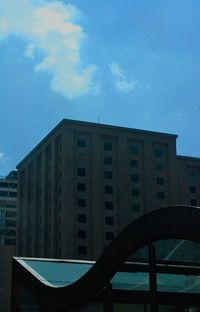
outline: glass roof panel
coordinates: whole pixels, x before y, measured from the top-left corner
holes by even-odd
[[[22,265],[23,265],[35,275],[37,275],[42,282],[48,282],[55,286],[66,286],[71,284],[75,282],[90,269],[92,265],[91,263],[77,263],[60,261],[36,260],[26,260],[28,259],[21,261]]]
[[[94,262],[63,261],[59,261],[47,259],[28,259],[18,258],[17,260],[28,270],[34,275],[38,277],[41,281],[52,286],[57,287],[66,286],[71,284],[75,282],[83,276],[92,266]],[[200,277],[196,276],[176,274],[165,274],[157,273],[157,291],[180,292],[187,292],[200,293]],[[130,290],[138,290],[149,291],[149,276],[148,272],[117,272],[111,280],[112,285],[113,289]]]

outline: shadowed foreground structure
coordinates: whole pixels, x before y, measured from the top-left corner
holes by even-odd
[[[66,311],[73,308],[80,307],[89,302],[100,302],[104,304],[104,309],[108,311],[112,311],[112,305],[116,299],[119,303],[121,294],[121,302],[126,303],[130,302],[128,291],[112,290],[110,281],[117,272],[149,272],[149,291],[139,292],[135,291],[135,298],[140,297],[144,304],[150,304],[151,311],[157,311],[157,300],[164,304],[180,302],[191,305],[200,306],[200,295],[196,293],[180,291],[176,293],[159,292],[156,288],[156,273],[162,272],[176,274],[200,275],[200,266],[178,265],[174,265],[167,261],[163,262],[162,264],[156,263],[154,242],[167,239],[179,239],[200,242],[200,209],[195,207],[187,206],[172,206],[156,210],[144,215],[131,223],[121,232],[105,250],[96,262],[91,268],[77,280],[67,286],[61,287],[56,287],[44,281],[39,277],[33,274],[23,263],[23,258],[13,258],[12,303],[12,312],[19,311],[18,286],[22,286],[31,293],[38,303],[41,311]],[[149,246],[149,263],[124,263],[132,255],[130,254],[145,246]],[[131,290],[132,300],[134,300],[134,291]]]

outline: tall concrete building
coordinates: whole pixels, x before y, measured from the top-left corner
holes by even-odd
[[[132,220],[153,209],[171,204],[192,204],[198,205],[200,201],[200,159],[177,156],[176,151],[176,135],[91,123],[63,119],[18,165],[19,183],[19,221],[18,254],[24,256],[95,259],[100,255],[104,247]]]

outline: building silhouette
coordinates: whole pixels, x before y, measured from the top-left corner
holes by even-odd
[[[19,188],[19,205],[17,250],[19,256],[84,259],[96,259],[101,253],[104,247],[132,220],[151,210],[173,204],[186,204],[197,206],[200,202],[200,158],[178,156],[176,152],[176,135],[77,121],[64,119],[18,164]],[[195,247],[193,251],[194,258],[200,256]]]
[[[5,177],[1,177],[0,180],[0,308],[1,312],[5,312],[10,311],[11,282],[11,258],[15,255],[16,235],[16,229],[17,207],[17,171],[12,171]]]

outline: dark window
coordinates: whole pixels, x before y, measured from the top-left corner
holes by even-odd
[[[113,187],[111,186],[105,186],[105,193],[108,194],[113,194]]]
[[[193,206],[197,206],[197,200],[195,199],[191,199],[190,202],[191,205]]]
[[[161,177],[157,177],[157,184],[159,185],[163,185],[164,183],[164,179]]]
[[[154,153],[155,151],[155,156],[161,158],[163,158],[163,150],[161,149],[155,149]]]
[[[80,223],[86,223],[86,215],[82,214],[78,214],[77,217],[77,221]]]
[[[130,146],[130,153],[133,154],[138,154],[139,150],[139,149],[138,145],[137,145],[134,144]]]
[[[86,171],[85,168],[77,168],[77,176],[85,176],[86,175]]]
[[[6,226],[15,227],[16,225],[16,221],[14,220],[6,220],[5,223]]]
[[[86,246],[79,245],[78,247],[77,245],[77,252],[79,255],[83,255],[86,254]]]
[[[163,171],[164,169],[164,164],[162,163],[157,163],[156,165],[156,169],[159,171]]]
[[[133,158],[130,162],[130,166],[133,168],[137,168],[139,165],[139,164],[138,160],[134,159]]]
[[[109,156],[105,156],[104,159],[104,164],[107,165],[112,165],[112,157]]]
[[[0,187],[4,187],[7,188],[8,187],[8,183],[4,182],[0,182]]]
[[[5,239],[5,245],[15,245],[16,241],[15,239]]]
[[[80,147],[86,147],[86,140],[84,139],[79,138],[78,140],[77,138],[77,146]]]
[[[79,208],[80,207],[86,207],[86,200],[81,198],[78,198],[77,203]]]
[[[190,186],[190,193],[196,193],[196,186]]]
[[[109,225],[113,225],[114,223],[113,217],[105,217],[105,224]]]
[[[140,195],[140,193],[139,189],[132,189],[131,192],[132,196],[137,197],[141,196]]]
[[[104,171],[104,178],[107,179],[112,179],[112,172],[110,171]]]
[[[106,232],[105,235],[105,239],[108,240],[113,240],[114,236],[114,233],[112,232]]]
[[[6,211],[6,217],[16,217],[16,212],[12,211]]]
[[[85,191],[86,190],[86,186],[85,183],[78,183],[77,186],[77,190],[80,191]]]
[[[113,202],[111,201],[106,201],[105,204],[105,209],[109,210],[113,210]]]
[[[133,174],[131,176],[131,181],[134,182],[139,182],[139,175]]]
[[[189,174],[189,178],[193,181],[195,181],[197,179],[197,175],[196,172],[190,172]]]
[[[6,191],[0,191],[0,196],[7,197],[8,196],[8,192]]]
[[[86,231],[84,230],[78,230],[77,234],[78,238],[82,238],[82,239],[86,238]]]
[[[163,192],[157,192],[157,198],[160,199],[165,199],[165,193]]]
[[[104,142],[104,150],[108,151],[112,151],[112,143],[110,142]]]
[[[132,204],[132,211],[137,212],[141,211],[140,210],[140,205],[138,204]]]

